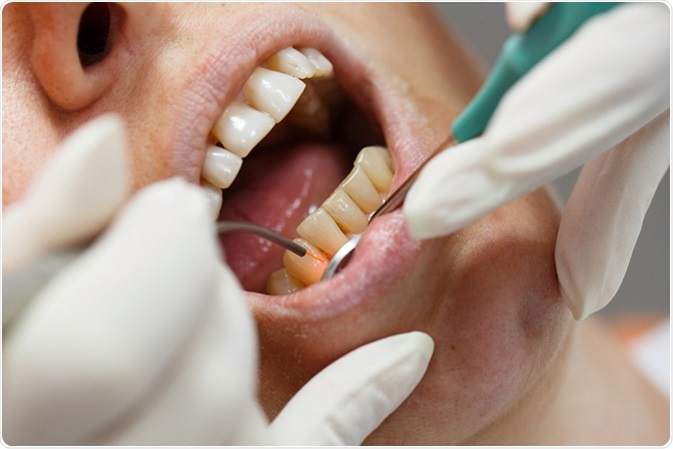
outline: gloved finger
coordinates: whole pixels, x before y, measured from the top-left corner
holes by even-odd
[[[446,235],[471,223],[498,206],[520,195],[522,191],[518,184],[503,178],[494,178],[484,168],[483,162],[489,149],[485,140],[480,138],[476,138],[455,146],[439,154],[427,164],[408,193],[403,206],[403,210],[411,236],[418,239],[425,239]]]
[[[625,139],[668,108],[670,88],[669,67],[670,44],[669,33],[669,16],[666,4],[623,4],[589,21],[555,51],[533,69],[504,97],[485,133],[490,153],[484,164],[494,175],[530,185],[529,191],[570,171]]]
[[[88,240],[98,234],[129,193],[125,133],[123,122],[117,115],[109,114],[95,119],[80,128],[60,145],[52,161],[27,191],[24,198],[3,213],[3,273],[7,274],[48,251],[55,250]]]
[[[667,16],[657,4],[635,4],[620,6],[591,20],[563,45],[529,72],[502,100],[483,136],[455,147],[437,156],[428,163],[407,195],[403,209],[412,235],[417,238],[429,238],[448,234],[476,220],[501,204],[532,191],[579,166],[629,136],[669,106]]]
[[[293,397],[271,424],[274,440],[278,445],[358,445],[389,415],[405,400],[418,383],[424,374],[433,351],[434,343],[428,335],[420,332],[411,332],[385,338],[357,349],[331,364],[312,379]]]
[[[235,446],[247,445],[254,446],[269,446],[275,443],[269,427],[268,420],[259,403],[255,402],[249,403],[248,407],[240,410],[241,422],[237,433],[228,444]]]
[[[202,192],[177,179],[152,186],[140,192],[123,211],[107,232],[84,254],[72,263],[31,302],[3,342],[3,438],[13,444],[74,444],[117,417],[143,397],[159,374],[169,363],[175,352],[194,331],[207,309],[206,297],[213,288],[217,255],[211,221]]]
[[[218,276],[219,289],[208,292],[209,307],[205,319],[184,347],[170,368],[164,372],[146,399],[129,412],[134,418],[115,428],[103,439],[105,445],[219,445],[232,442],[235,438],[261,441],[264,435],[240,435],[240,430],[251,424],[246,421],[255,418],[242,413],[255,407],[257,347],[254,322],[245,302],[237,280],[227,267],[222,267]],[[258,432],[267,424],[264,422],[254,430]]]
[[[584,167],[569,199],[562,217],[555,252],[557,273],[563,297],[576,319],[582,319],[607,305],[621,285],[646,213],[659,183],[670,165],[670,114],[668,110],[630,138],[621,143],[614,149],[593,160]]]
[[[536,20],[544,14],[553,3],[551,2],[533,2],[506,2],[505,6],[507,22],[512,29],[517,32],[525,32],[533,23]]]

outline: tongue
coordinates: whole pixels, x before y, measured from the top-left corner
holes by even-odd
[[[246,221],[264,226],[290,238],[297,237],[296,228],[304,218],[327,198],[348,172],[351,163],[343,157],[345,152],[320,144],[306,143],[281,151],[262,151],[256,155],[254,150],[245,160],[240,173],[231,188],[224,191],[223,209],[218,220]],[[272,272],[282,267],[283,248],[257,236],[243,233],[233,233],[220,236],[227,262],[237,276],[245,290],[265,293],[267,280]]]

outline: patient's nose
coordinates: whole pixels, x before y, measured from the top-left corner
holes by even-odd
[[[116,27],[120,26],[123,19],[123,11],[114,4],[102,3],[38,3],[30,5],[35,32],[31,57],[32,67],[43,89],[52,102],[64,110],[71,111],[83,108],[99,99],[112,85],[114,78],[109,70],[105,70],[101,67],[105,59],[113,49]]]

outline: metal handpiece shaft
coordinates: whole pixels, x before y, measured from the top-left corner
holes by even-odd
[[[402,204],[409,190],[424,167],[438,153],[459,142],[464,142],[482,134],[487,126],[501,100],[511,87],[531,69],[578,30],[587,20],[616,6],[617,2],[561,2],[554,4],[544,16],[536,21],[525,33],[514,35],[508,39],[490,75],[476,96],[454,121],[451,130],[452,136],[440,145],[370,217],[369,222],[382,215],[395,209]],[[338,251],[329,263],[322,280],[329,279],[350,260],[351,253],[355,251],[360,239],[353,236],[342,251]]]
[[[426,164],[441,152],[453,146],[457,143],[456,139],[450,134],[411,174],[383,203],[369,218],[369,224],[376,218],[386,213],[393,211],[402,204],[409,190]],[[359,244],[362,234],[356,234],[334,254],[320,280],[326,280],[331,278],[349,261],[352,254]]]
[[[394,210],[403,203],[405,197],[411,187],[419,175],[422,170],[427,164],[431,160],[438,154],[448,148],[455,145],[458,142],[450,134],[440,145],[436,147],[434,151],[417,167],[403,183],[403,184],[398,187],[369,218],[369,222],[386,213]]]

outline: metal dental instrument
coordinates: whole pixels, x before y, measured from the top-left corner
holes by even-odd
[[[456,144],[456,140],[450,135],[443,143],[438,146],[424,162],[412,172],[410,176],[373,212],[368,221],[369,224],[376,218],[386,213],[394,210],[403,203],[407,193],[422,170],[431,159],[445,149]],[[359,244],[362,234],[357,234],[352,237],[334,254],[320,280],[325,280],[329,279],[348,263],[352,254]]]
[[[457,143],[456,139],[450,136],[440,144],[420,166],[416,168],[404,182],[373,212],[368,221],[369,224],[376,218],[386,213],[394,210],[403,203],[407,193],[425,166],[433,157],[441,152],[445,149],[449,148]],[[352,237],[340,248],[336,252],[328,264],[320,280],[325,280],[329,279],[348,263],[353,253],[361,240],[362,234],[357,234]]]
[[[306,254],[307,250],[293,241],[267,228],[261,226],[246,222],[222,221],[224,222],[216,222],[216,228],[219,234],[233,232],[247,232],[252,233],[271,241],[301,257],[302,257]]]
[[[463,142],[482,134],[502,98],[515,83],[533,67],[573,34],[584,22],[596,15],[607,11],[619,4],[614,2],[606,3],[556,3],[524,33],[513,35],[506,40],[497,61],[483,86],[474,98],[452,124],[450,136],[432,152],[429,156],[379,208],[370,217],[369,222],[386,213],[394,210],[403,203],[407,193],[426,164],[436,155],[459,142]],[[363,235],[358,233],[345,243],[334,255],[320,280],[328,280],[349,262]]]
[[[16,273],[2,278],[2,325],[4,329],[32,297],[36,295],[50,279],[68,265],[88,247],[84,245],[80,247],[60,251],[43,257]],[[250,223],[244,222],[225,221],[216,223],[216,229],[218,234],[233,232],[245,232],[252,233],[271,241],[302,257],[306,254],[306,249],[287,238],[267,228]]]

